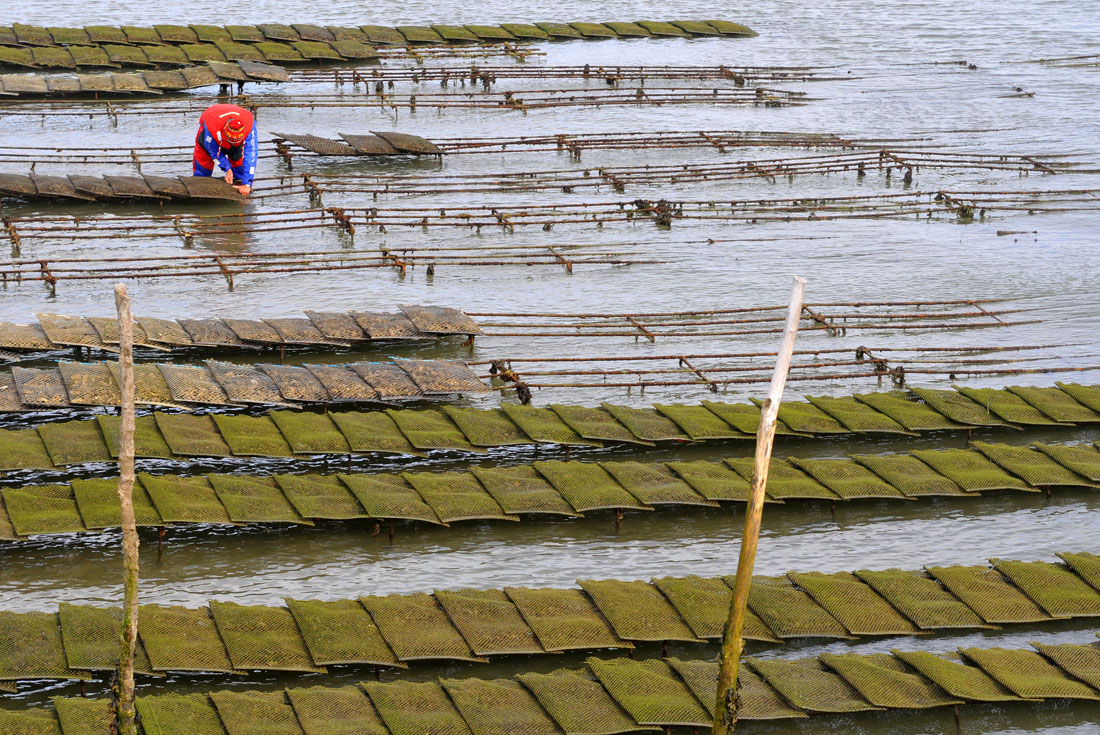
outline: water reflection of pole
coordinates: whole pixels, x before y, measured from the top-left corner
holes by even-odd
[[[752,484],[728,620],[725,628],[720,662],[713,730],[713,735],[727,735],[734,730],[739,702],[736,694],[738,667],[743,647],[742,631],[759,535],[767,479],[779,409],[801,316],[805,279],[795,275],[784,330],[768,393],[761,407],[761,414],[757,437]]]

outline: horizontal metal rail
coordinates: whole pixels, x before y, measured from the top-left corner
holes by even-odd
[[[560,65],[550,66],[488,65],[473,64],[468,67],[445,66],[427,66],[407,67],[385,66],[348,68],[291,70],[290,81],[306,83],[329,82],[336,84],[382,84],[439,82],[441,86],[473,84],[487,87],[499,80],[524,79],[580,79],[601,82],[613,85],[625,81],[672,80],[726,80],[738,85],[774,82],[848,81],[859,78],[852,75],[837,75],[833,67],[786,67],[713,65],[709,66],[673,65]]]
[[[698,104],[721,105],[750,105],[780,107],[804,104],[815,100],[803,92],[757,87],[752,89],[709,87],[639,87],[635,89],[592,90],[572,88],[493,92],[464,91],[447,94],[311,95],[307,97],[295,97],[282,94],[242,95],[233,98],[238,104],[252,109],[281,108],[306,109],[330,108],[429,109],[468,109],[525,111],[535,109],[619,106],[653,106]],[[0,117],[73,117],[106,116],[116,119],[120,117],[202,113],[210,104],[226,101],[224,96],[189,96],[185,98],[157,101],[69,102],[65,105],[0,101]]]
[[[939,151],[909,151],[881,149],[815,156],[669,165],[605,166],[582,169],[556,169],[478,173],[447,173],[307,174],[309,184],[320,188],[324,193],[382,195],[469,193],[554,190],[569,194],[578,189],[608,188],[622,194],[630,186],[674,185],[750,179],[765,179],[774,182],[782,177],[791,182],[796,176],[855,172],[859,178],[873,171],[885,172],[888,179],[894,171],[906,183],[913,183],[914,172],[926,169],[940,171],[980,170],[1046,174],[1071,173],[1091,174],[1100,173],[1100,164],[1042,162],[1028,156],[961,154]],[[266,196],[298,194],[302,188],[281,183],[276,189],[262,188],[258,191]]]
[[[330,226],[335,211],[355,225],[377,226],[398,225],[414,227],[447,226],[477,229],[499,225],[506,230],[518,225],[654,221],[667,224],[677,220],[748,222],[834,219],[944,214],[962,219],[978,217],[984,212],[1017,212],[1094,211],[1100,207],[1100,188],[1049,190],[983,191],[914,191],[867,195],[727,200],[619,200],[584,202],[378,208],[343,206],[338,208],[273,210],[258,214],[248,212],[207,215],[159,215],[11,217],[9,223],[30,237],[62,235],[67,238],[96,239],[112,233],[124,233],[124,237],[158,237],[183,225],[210,233],[238,233]]]
[[[828,133],[769,131],[700,130],[605,133],[562,133],[526,136],[437,138],[432,141],[447,154],[567,152],[577,159],[584,150],[605,149],[614,150],[704,148],[725,152],[731,148],[752,147],[771,147],[817,149],[876,149],[886,146],[902,146],[911,151],[923,138],[851,138]],[[25,163],[33,167],[36,163],[95,165],[115,165],[140,168],[141,164],[190,162],[192,146],[152,146],[48,147],[32,145],[0,145],[0,163]],[[260,143],[260,159],[283,159],[312,153],[283,140],[283,152],[276,148],[279,138]],[[1034,158],[1050,163],[1056,156],[1032,154]]]

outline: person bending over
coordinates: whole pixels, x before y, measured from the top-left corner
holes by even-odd
[[[193,176],[211,176],[216,162],[225,175],[226,182],[232,184],[244,197],[250,194],[254,178],[257,155],[257,136],[254,116],[248,110],[233,104],[216,104],[207,109],[201,116],[193,154]]]

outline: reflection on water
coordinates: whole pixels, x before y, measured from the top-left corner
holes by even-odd
[[[248,252],[250,248],[250,230],[257,215],[248,213],[242,217],[215,223],[202,223],[190,230],[194,237],[192,246],[198,249],[233,255]]]
[[[286,596],[327,599],[461,587],[490,588],[510,585],[571,586],[577,579],[730,574],[735,569],[743,518],[740,509],[670,509],[629,513],[617,532],[612,514],[596,512],[580,519],[529,518],[519,523],[458,523],[450,528],[399,523],[393,543],[370,522],[322,523],[312,528],[276,530],[172,528],[159,554],[155,531],[144,531],[143,594],[145,601],[197,605],[214,598],[272,605]],[[834,512],[826,502],[769,505],[756,568],[759,574],[779,574],[789,570],[829,571],[983,563],[990,557],[1051,560],[1056,552],[1094,549],[1100,510],[1091,491],[1062,490],[1049,499],[1037,494],[988,494],[983,498],[945,499],[901,503],[882,501],[839,504]],[[4,551],[10,562],[0,583],[0,609],[42,610],[61,599],[107,605],[118,598],[115,534],[78,537],[66,545],[50,539]]]

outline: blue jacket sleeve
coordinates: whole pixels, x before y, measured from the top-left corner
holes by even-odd
[[[257,156],[257,133],[254,125],[252,130],[245,141],[244,146],[241,165],[233,167],[233,172],[236,179],[242,182],[242,184],[251,186],[255,177],[255,173]]]
[[[218,164],[222,171],[228,171],[231,167],[224,151],[219,145],[210,132],[204,126],[201,137],[202,146],[210,157]]]

